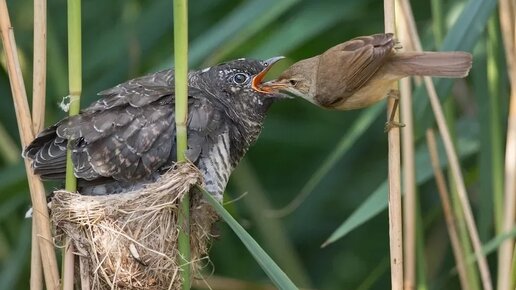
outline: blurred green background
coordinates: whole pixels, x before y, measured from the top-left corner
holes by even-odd
[[[226,200],[242,198],[226,206],[230,211],[298,285],[318,289],[387,289],[390,284],[389,263],[388,218],[385,206],[387,167],[387,135],[383,131],[385,120],[384,103],[371,110],[339,112],[320,109],[302,100],[287,100],[276,103],[270,111],[261,136],[231,179]],[[498,30],[493,23],[494,33],[487,34],[488,17],[493,11],[495,0],[459,0],[437,1],[412,1],[414,14],[425,50],[438,50],[445,35],[444,46],[474,52],[474,67],[468,79],[454,84],[441,82],[439,92],[447,101],[463,169],[483,243],[493,238],[492,171],[493,150],[502,152],[503,137],[493,146],[490,123],[505,132],[507,82]],[[359,0],[212,0],[208,1],[192,0],[189,4],[190,67],[196,69],[229,59],[244,57],[266,58],[282,54],[288,58],[276,71],[297,60],[315,55],[334,45],[354,37],[383,31],[383,1]],[[173,65],[172,0],[141,1],[135,0],[83,1],[83,106],[95,101],[97,92],[129,79]],[[30,221],[23,218],[30,205],[28,187],[20,154],[21,150],[5,63],[2,58],[0,72],[0,251],[0,289],[28,289],[30,250]],[[425,128],[433,124],[424,92],[415,95],[418,186],[420,205],[418,260],[421,289],[458,289],[458,282],[439,199],[431,173],[423,137]],[[50,125],[65,115],[57,105],[67,94],[66,0],[48,2],[48,70],[46,124]],[[206,276],[216,275],[260,284],[269,281],[241,243],[224,223],[219,223],[220,237],[214,241]],[[32,1],[9,0],[8,5],[22,63],[27,91],[31,93],[33,12]],[[358,217],[361,225],[325,249],[319,246],[373,194],[377,196]],[[490,104],[486,63],[486,45],[493,45],[499,74],[495,80],[499,89],[498,103]],[[271,218],[270,208],[281,208],[298,195],[311,178],[313,184],[311,194],[297,210],[282,219]],[[343,150],[342,138],[363,114],[369,114],[373,121]],[[336,162],[330,169],[315,177],[315,173],[332,153]],[[440,9],[431,8],[435,3],[443,5]],[[53,183],[48,190],[61,185]],[[464,8],[472,9],[464,16]]]

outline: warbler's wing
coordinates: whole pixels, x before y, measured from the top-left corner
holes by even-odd
[[[346,99],[352,95],[369,81],[388,59],[392,53],[395,42],[392,34],[377,34],[369,36],[358,37],[335,46],[320,55],[320,61],[317,73],[317,90],[316,95],[323,99],[317,99],[322,103],[331,101],[336,102]]]

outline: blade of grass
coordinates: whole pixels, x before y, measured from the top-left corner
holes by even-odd
[[[443,9],[443,0],[432,0],[431,2],[432,18],[432,28],[434,36],[435,41],[438,46],[441,45],[445,35],[445,25]]]
[[[481,35],[483,34],[489,18],[496,6],[497,0],[470,0],[466,5],[455,22],[446,35],[440,48],[443,51],[453,51],[458,50],[467,51],[471,51]],[[433,121],[433,116],[431,106],[429,106],[429,99],[423,96],[427,93],[422,85],[414,94],[414,114],[416,116],[416,139],[423,137],[426,129],[432,125]],[[435,85],[437,94],[442,101],[448,97],[448,93],[451,88],[453,81],[449,79],[435,79]]]
[[[177,161],[186,161],[187,139],[188,92],[188,8],[186,0],[173,0],[174,32],[174,47],[175,69],[175,119],[176,129]],[[190,289],[191,282],[190,247],[190,196],[187,192],[180,202],[180,211],[178,219],[178,224],[180,228],[178,240],[178,246],[181,263],[182,289],[186,290]]]
[[[488,31],[487,58],[488,109],[489,107],[489,134],[486,139],[490,144],[489,148],[490,152],[486,153],[490,156],[490,161],[488,172],[491,182],[491,190],[493,197],[493,210],[496,232],[499,235],[502,231],[503,209],[503,148],[502,125],[500,118],[501,113],[500,110],[501,88],[503,87],[499,70],[501,60],[499,55],[500,47],[499,27],[497,23],[497,17],[493,17],[489,20]]]
[[[73,116],[79,114],[80,108],[80,99],[82,91],[82,42],[81,19],[81,0],[67,0],[68,38],[68,57],[69,91],[70,103],[69,112],[69,116]],[[64,248],[62,265],[63,285],[63,290],[74,290],[74,255],[73,245],[68,238]],[[70,142],[68,144],[66,170],[65,189],[70,192],[77,192],[77,181],[74,172],[74,166],[72,160]]]
[[[296,4],[299,0],[278,1],[272,0],[256,0],[252,1],[245,1],[231,12],[222,20],[204,33],[200,35],[192,41],[189,57],[190,66],[194,67],[199,66],[202,62],[216,50],[227,42],[231,42],[236,37],[241,37],[241,41],[251,37],[265,25],[280,17],[281,14]],[[169,66],[172,60],[168,59],[162,64],[152,69],[158,70]],[[246,34],[240,33],[247,30]]]
[[[498,250],[503,242],[504,242],[509,239],[516,237],[516,227],[513,227],[508,231],[497,235],[491,239],[482,246],[482,250],[485,255],[489,255]],[[466,259],[467,264],[471,263],[475,263],[477,259],[475,255],[474,254],[470,254]]]
[[[203,66],[210,65],[219,61],[224,58],[227,54],[240,46],[253,36],[275,20],[282,14],[300,1],[301,0],[285,0],[281,1],[277,1],[273,2],[274,7],[271,7],[262,13],[258,15],[257,19],[238,29],[235,34],[232,35],[231,38],[221,43],[208,57],[203,63]],[[263,8],[265,2],[269,0],[261,0],[260,4]]]
[[[502,243],[509,239],[516,237],[516,227],[513,227],[511,230],[497,235],[489,241],[482,246],[482,252],[487,256],[499,249]],[[471,264],[476,262],[476,257],[474,254],[470,254],[466,259],[466,264]],[[456,267],[451,271],[457,271]]]
[[[272,55],[279,55],[284,54],[306,42],[310,39],[322,33],[344,19],[351,21],[359,17],[360,13],[357,13],[357,9],[367,1],[354,1],[340,2],[322,1],[316,2],[308,3],[287,22],[279,23],[270,31],[270,35],[267,40],[261,43],[249,53],[249,56],[260,59],[269,57]],[[305,24],[310,23],[310,25]]]
[[[385,209],[387,206],[387,183],[385,180],[341,225],[337,228],[325,242],[322,246],[326,246],[340,239],[361,225],[370,220]],[[430,163],[427,152],[428,152],[425,146],[420,146],[416,151],[416,166],[417,170],[416,181],[418,185],[419,185],[429,180],[433,174],[432,170],[428,166]],[[478,144],[476,140],[471,138],[459,138],[458,141],[459,154],[461,158],[465,158],[477,152],[478,150]],[[447,162],[444,158],[442,147],[439,147],[439,154],[441,162],[441,167],[447,166]]]
[[[476,96],[478,112],[479,136],[480,144],[478,173],[479,183],[479,191],[477,195],[476,208],[480,240],[485,241],[491,238],[494,224],[496,234],[501,230],[501,223],[503,195],[503,175],[502,142],[501,138],[502,116],[507,115],[499,110],[504,107],[499,101],[506,98],[503,94],[499,95],[505,85],[499,79],[501,69],[499,57],[500,44],[493,42],[493,37],[497,38],[496,42],[500,42],[499,32],[493,30],[497,20],[494,13],[489,21],[486,38],[476,49],[476,58],[473,66],[471,83]],[[480,284],[478,274],[475,264],[468,263],[467,268],[471,283],[471,289],[480,289]],[[461,233],[466,228],[463,220],[457,219],[461,241],[468,241],[467,233]],[[467,242],[463,246],[466,256],[471,254],[471,244]],[[496,84],[500,87],[495,88]],[[496,67],[492,66],[496,63]]]
[[[14,103],[17,121],[21,139],[22,146],[25,147],[34,137],[32,129],[33,127],[28,104],[27,96],[19,62],[13,30],[10,21],[7,6],[5,0],[0,0],[0,27],[1,37],[6,54],[6,60]],[[33,219],[35,219],[39,246],[42,258],[44,276],[47,289],[53,290],[57,290],[59,286],[59,277],[57,263],[52,241],[48,211],[46,205],[46,200],[44,187],[38,177],[33,174],[29,162],[25,160],[25,164],[34,212]]]
[[[378,281],[384,273],[388,270],[389,266],[389,261],[388,257],[384,257],[362,282],[356,289],[357,290],[367,290],[372,288]]]
[[[247,190],[251,193],[247,195],[242,200],[251,216],[263,242],[264,248],[270,251],[271,255],[275,260],[285,271],[288,276],[299,285],[308,288],[311,284],[308,277],[309,277],[302,265],[300,259],[286,233],[286,231],[281,221],[273,217],[264,216],[264,212],[270,211],[271,206],[262,186],[250,164],[244,159],[239,163],[238,167],[232,174],[232,179],[238,191],[242,192]]]
[[[224,208],[210,193],[199,187],[196,188],[202,192],[205,199],[231,228],[240,239],[270,279],[278,288],[283,290],[298,289],[283,271],[279,267],[267,254],[259,245],[244,229]]]
[[[382,103],[366,109],[358,116],[347,132],[340,140],[331,154],[327,157],[323,163],[310,178],[302,188],[297,196],[285,206],[279,209],[266,211],[267,216],[279,218],[289,215],[303,203],[335,165],[342,157],[355,143],[364,133],[376,119],[380,113],[385,108],[385,104]]]

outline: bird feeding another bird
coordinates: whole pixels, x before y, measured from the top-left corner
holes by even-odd
[[[282,92],[303,98],[320,107],[339,110],[348,110],[364,108],[372,105],[386,97],[394,82],[409,76],[431,76],[449,78],[462,78],[468,75],[472,62],[471,54],[459,51],[451,52],[399,52],[396,41],[392,33],[358,37],[332,47],[319,55],[296,62],[286,70],[276,79],[260,85],[261,90],[268,92]]]

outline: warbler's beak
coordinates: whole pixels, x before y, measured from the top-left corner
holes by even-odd
[[[259,73],[253,77],[252,82],[252,89],[259,92],[264,93],[276,93],[272,91],[267,91],[262,89],[261,86],[262,81],[267,73],[274,64],[285,57],[283,56],[278,56],[262,61],[262,64],[263,62],[265,68]]]
[[[290,99],[296,97],[304,97],[304,94],[298,90],[295,86],[291,84],[289,79],[281,79],[281,78],[262,83],[260,86],[261,91],[263,91],[269,94],[275,94],[279,96],[279,98],[288,98]]]
[[[268,93],[276,93],[282,91],[287,91],[291,87],[289,83],[288,79],[276,79],[264,83],[260,85],[260,89]]]

